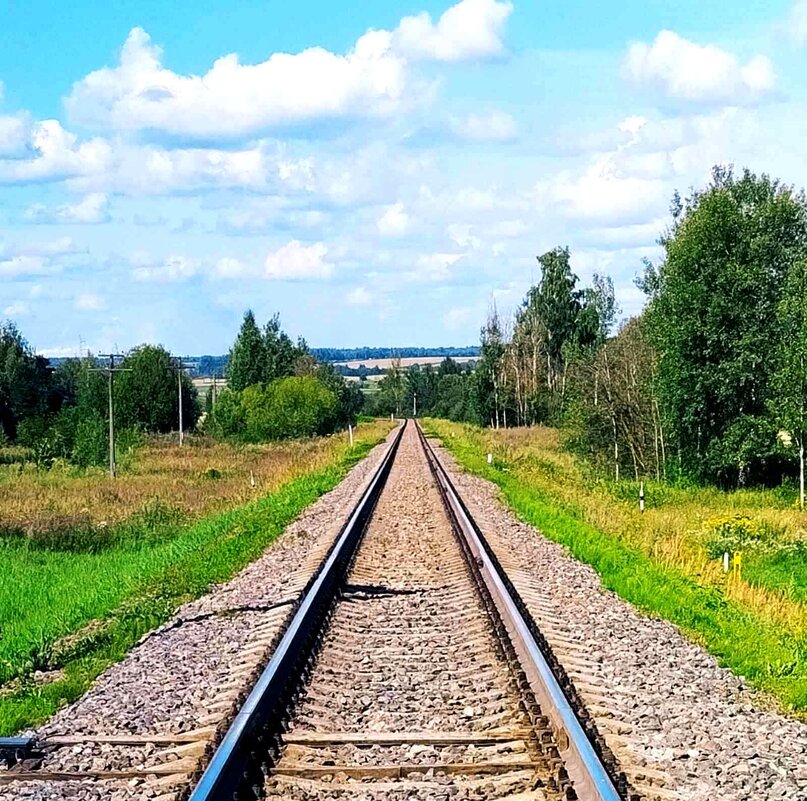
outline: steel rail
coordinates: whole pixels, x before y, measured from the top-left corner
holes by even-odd
[[[452,522],[476,562],[478,573],[490,594],[508,632],[530,686],[544,713],[552,723],[557,746],[578,798],[582,801],[624,801],[608,771],[593,745],[555,675],[534,634],[534,622],[525,614],[523,602],[505,573],[483,534],[474,520],[427,440],[419,424],[417,425],[418,434]]]
[[[296,689],[297,679],[309,660],[328,614],[337,596],[347,569],[350,564],[387,479],[405,427],[406,421],[399,429],[361,498],[336,539],[323,565],[309,583],[294,615],[261,675],[233,721],[191,794],[190,801],[226,801],[258,797],[273,745],[277,745],[287,709]]]

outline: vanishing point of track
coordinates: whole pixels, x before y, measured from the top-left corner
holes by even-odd
[[[553,671],[551,654],[517,594],[418,427],[406,422],[398,431],[355,509],[303,592],[257,682],[221,737],[199,780],[185,792],[190,801],[244,801],[255,798],[314,799],[508,799],[516,801],[567,799],[611,801],[633,797],[610,755],[587,724],[585,712],[562,692],[563,676]],[[36,773],[23,767],[35,742],[19,742],[20,778]],[[14,766],[5,775],[13,780]]]

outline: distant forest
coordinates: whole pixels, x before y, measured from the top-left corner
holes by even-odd
[[[414,347],[393,348],[389,347],[329,348],[310,348],[309,352],[317,361],[330,362],[355,361],[390,358],[449,357],[474,357],[480,354],[480,346],[468,346],[466,347],[436,347],[432,348]],[[228,355],[215,356],[204,355],[202,356],[183,356],[183,361],[188,367],[191,375],[224,377],[228,361]],[[368,375],[379,374],[385,372],[378,368],[366,370]],[[59,358],[51,358],[50,363],[55,366],[66,360]],[[345,373],[353,374],[355,371],[346,370]]]

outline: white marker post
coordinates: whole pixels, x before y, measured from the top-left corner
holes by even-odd
[[[348,426],[349,437],[350,447],[352,448],[354,444],[353,429],[352,425],[350,423]]]
[[[493,458],[492,453],[488,452],[487,455],[487,463],[488,465],[492,465],[493,462]]]
[[[723,556],[723,568],[725,573],[729,573],[729,553],[726,551]]]
[[[645,503],[644,486],[643,481],[640,483],[639,498],[639,502],[640,512],[644,514],[645,508]]]

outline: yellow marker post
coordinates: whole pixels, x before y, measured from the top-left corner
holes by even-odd
[[[733,571],[734,578],[738,580],[740,579],[742,563],[742,552],[738,552],[733,555],[732,561]]]

